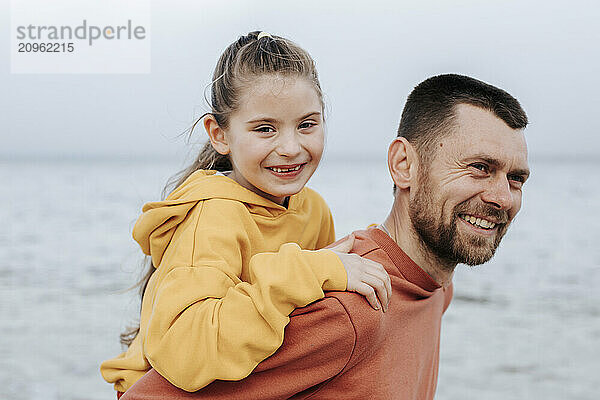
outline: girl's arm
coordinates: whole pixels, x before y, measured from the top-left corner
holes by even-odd
[[[330,250],[309,251],[300,249],[297,244],[284,244],[278,252],[257,254],[249,260],[249,283],[240,281],[242,259],[250,247],[245,222],[229,213],[200,212],[195,226],[186,228],[193,237],[194,244],[188,244],[183,237],[169,245],[177,247],[173,251],[165,253],[161,266],[170,265],[169,271],[161,275],[149,294],[153,298],[149,320],[144,332],[144,352],[150,363],[157,371],[175,385],[187,391],[198,390],[216,379],[239,380],[247,376],[259,362],[271,355],[281,346],[284,330],[292,310],[324,297],[323,290],[346,290],[346,272],[339,258]],[[181,258],[182,252],[190,255],[187,265]]]
[[[304,398],[308,397],[345,368],[355,354],[357,328],[347,312],[347,304],[343,304],[335,297],[327,297],[322,300],[292,313],[291,321],[287,328],[283,346],[272,356],[260,363],[253,373],[241,381],[216,381],[196,393],[188,393],[172,385],[155,371],[151,370],[126,392],[122,400],[148,400],[160,398],[173,400],[194,399],[230,400],[240,398],[268,400],[287,399],[302,393]],[[346,300],[360,310],[358,316],[370,314],[364,305],[355,299],[346,297]],[[379,325],[370,321],[362,324],[376,331]],[[379,335],[364,335],[363,338],[375,338]]]
[[[157,292],[153,312],[144,343],[145,353],[151,365],[173,384],[187,391],[198,390],[216,379],[238,380],[247,376],[258,363],[276,351],[282,343],[284,330],[289,321],[289,315],[295,308],[304,306],[324,296],[323,289],[345,290],[345,272],[335,254],[325,250],[316,252],[303,251],[295,244],[287,244],[277,253],[255,255],[250,263],[254,283],[241,282],[236,285],[215,267],[179,267],[172,270],[166,277]],[[333,279],[327,278],[326,268],[331,268],[334,275],[338,275],[334,268],[339,268],[341,273]],[[209,281],[214,285],[212,290],[197,290],[206,286]]]

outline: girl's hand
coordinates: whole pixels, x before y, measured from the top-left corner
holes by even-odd
[[[392,291],[390,278],[387,272],[382,265],[374,261],[361,257],[356,254],[348,254],[352,248],[354,243],[354,235],[350,234],[345,240],[333,247],[328,248],[336,253],[342,262],[347,273],[347,291],[353,291],[363,295],[374,309],[379,310],[380,304],[383,305],[383,312],[387,311]]]

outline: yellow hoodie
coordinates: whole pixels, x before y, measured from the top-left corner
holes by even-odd
[[[287,209],[248,190],[229,178],[210,171],[201,170],[194,173],[164,201],[147,203],[133,230],[133,236],[157,268],[150,280],[143,297],[139,333],[127,351],[101,364],[101,372],[105,380],[115,384],[115,389],[124,392],[152,367],[173,384],[187,391],[197,391],[214,380],[240,380],[250,374],[257,364],[272,354],[281,346],[285,327],[294,308],[302,307],[325,296],[322,290],[345,290],[347,282],[346,272],[339,258],[331,250],[317,250],[335,241],[331,214],[323,199],[315,192],[307,188],[290,197]]]

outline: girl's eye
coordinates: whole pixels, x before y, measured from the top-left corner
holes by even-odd
[[[271,133],[276,131],[271,127],[269,126],[261,126],[259,127],[254,129],[254,131],[264,133]]]
[[[316,126],[316,123],[311,121],[305,121],[299,125],[299,129],[308,129],[314,127],[312,126]]]

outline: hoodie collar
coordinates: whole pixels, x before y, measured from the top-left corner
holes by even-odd
[[[217,198],[234,200],[283,212],[298,209],[301,204],[304,197],[304,188],[297,194],[290,196],[289,203],[287,208],[263,197],[244,187],[229,177],[219,174],[213,170],[198,170],[191,174],[189,178],[181,185],[172,192],[162,203],[165,205],[173,205],[199,201]]]

